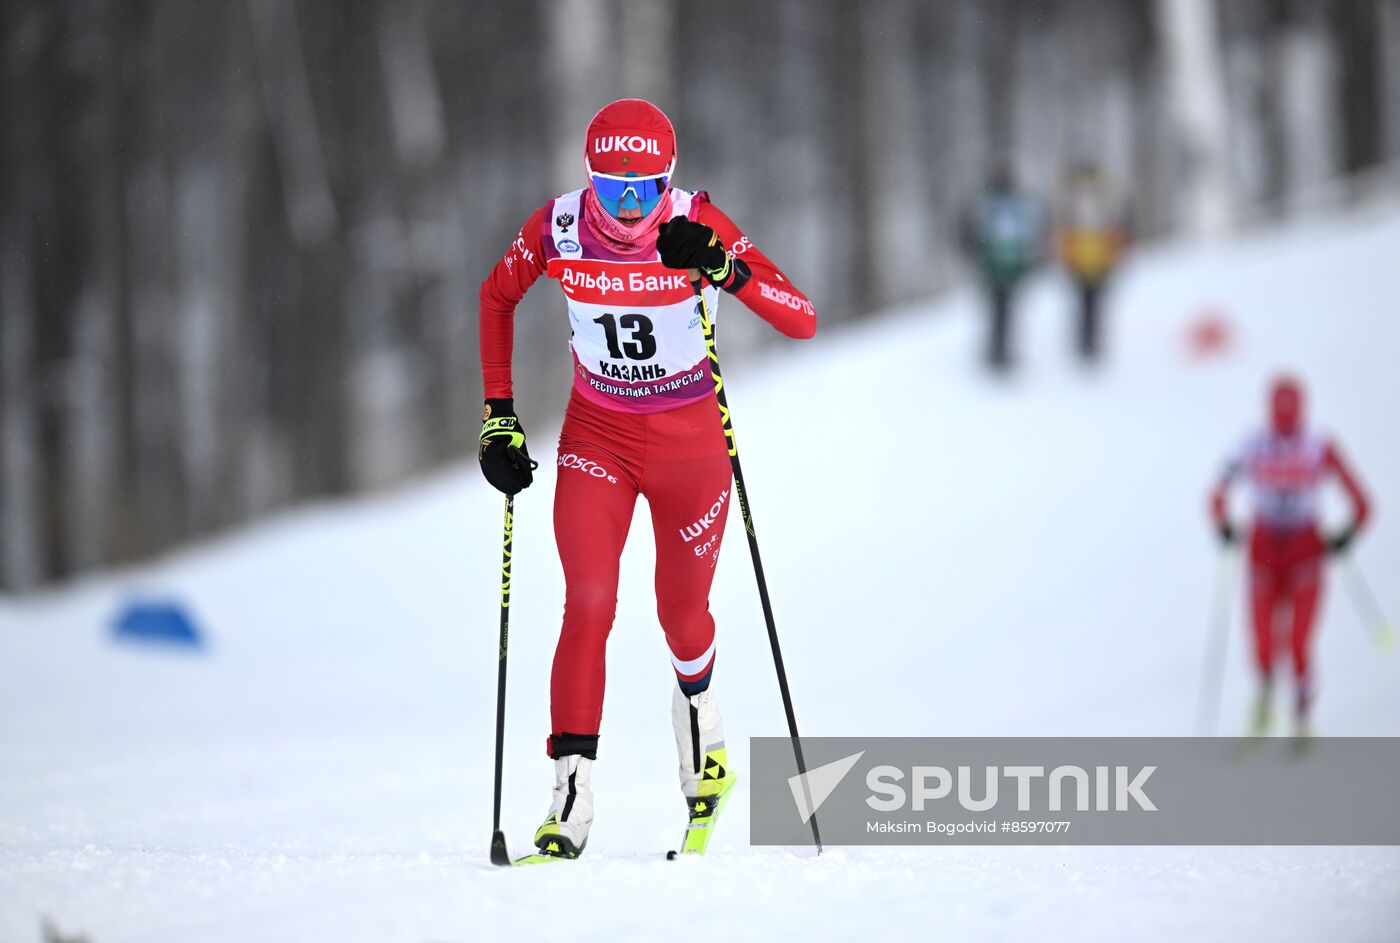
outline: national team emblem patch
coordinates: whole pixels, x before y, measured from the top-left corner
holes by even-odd
[[[575,218],[572,214],[566,213],[561,213],[556,218],[555,223],[561,230],[566,231],[574,224]]]

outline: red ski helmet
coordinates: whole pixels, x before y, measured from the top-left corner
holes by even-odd
[[[658,107],[643,99],[621,99],[605,106],[594,115],[587,128],[584,154],[590,172],[610,175],[648,177],[667,173],[672,169],[676,154],[675,132],[669,119]]]
[[[1274,430],[1281,435],[1292,435],[1302,426],[1304,413],[1304,397],[1301,382],[1291,376],[1283,375],[1274,379],[1270,387],[1269,402],[1271,424]]]

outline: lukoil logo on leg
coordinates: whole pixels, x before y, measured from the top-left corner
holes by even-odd
[[[729,495],[729,489],[724,489],[706,513],[693,523],[678,529],[679,534],[684,542],[688,543],[706,532],[715,522],[725,504]]]

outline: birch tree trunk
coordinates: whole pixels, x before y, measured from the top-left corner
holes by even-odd
[[[1167,89],[1180,158],[1180,227],[1191,234],[1206,236],[1222,233],[1233,222],[1235,197],[1229,150],[1229,120],[1217,20],[1218,12],[1214,0],[1157,0],[1158,23],[1165,57]]]

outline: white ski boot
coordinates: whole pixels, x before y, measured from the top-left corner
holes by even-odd
[[[715,824],[737,781],[737,775],[729,768],[722,724],[715,695],[710,689],[688,698],[676,687],[673,696],[672,714],[678,752],[680,785],[688,806],[689,816],[682,853],[705,854]]]
[[[580,754],[554,758],[556,779],[549,814],[535,834],[535,844],[541,855],[562,858],[575,858],[584,851],[594,814],[593,796],[591,788],[591,768],[593,760]]]
[[[1272,727],[1272,683],[1267,679],[1261,682],[1251,711],[1251,720],[1247,736],[1254,739],[1258,739],[1268,736]]]

